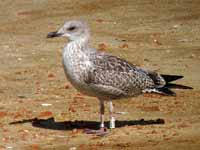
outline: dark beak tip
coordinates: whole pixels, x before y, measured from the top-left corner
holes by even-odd
[[[52,32],[48,33],[46,37],[48,38],[52,38],[61,36],[61,34],[59,34],[55,31],[56,32]]]

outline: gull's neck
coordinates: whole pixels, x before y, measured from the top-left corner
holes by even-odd
[[[89,47],[89,36],[83,36],[85,37],[80,37],[76,39],[71,41],[68,43],[67,44],[64,50],[74,52],[74,53],[79,51],[80,53],[80,51],[85,52],[89,50],[90,50]]]

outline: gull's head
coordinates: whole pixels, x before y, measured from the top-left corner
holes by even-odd
[[[82,21],[72,20],[70,21],[66,21],[62,27],[57,31],[48,33],[47,38],[60,37],[66,37],[71,41],[72,41],[82,38],[89,38],[89,30],[86,23]]]

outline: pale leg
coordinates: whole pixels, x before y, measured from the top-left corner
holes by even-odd
[[[114,107],[113,109],[113,105],[111,99],[109,102],[109,106],[110,120],[110,126],[111,130],[113,128],[115,128],[115,120],[113,112]]]
[[[104,122],[104,112],[105,108],[104,105],[104,101],[103,100],[99,100],[100,102],[100,120],[101,124],[100,122],[100,128],[104,128],[105,127]]]
[[[106,128],[105,129],[104,120],[104,109],[105,109],[104,105],[104,101],[103,100],[99,100],[100,102],[100,123],[101,121],[100,125],[100,129],[98,130],[89,129],[85,129],[85,133],[90,134],[94,134],[98,136],[103,136],[107,134],[108,132]]]

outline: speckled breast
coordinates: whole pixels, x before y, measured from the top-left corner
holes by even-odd
[[[77,53],[79,54],[73,53],[73,54],[67,51],[63,53],[63,65],[65,73],[67,77],[67,78],[75,88],[81,92],[83,92],[87,94],[92,96],[93,95],[90,88],[85,82],[85,78],[87,78],[88,71],[90,68],[90,64],[89,60],[85,54],[80,54],[81,52]]]

